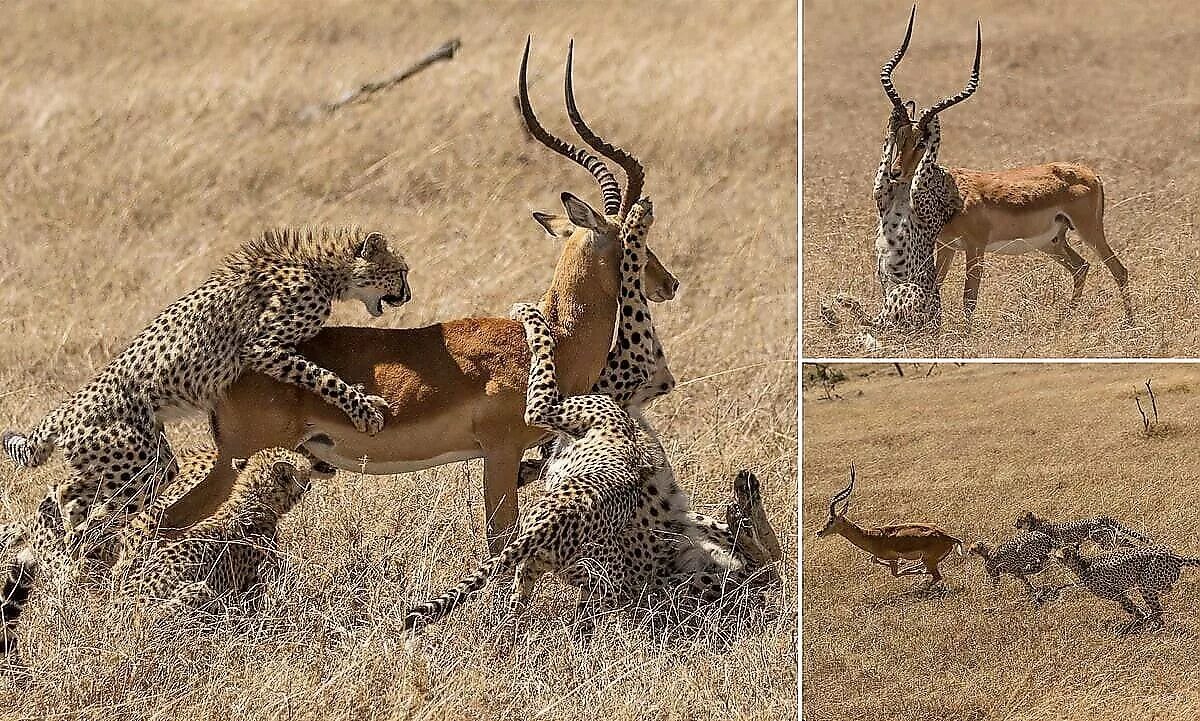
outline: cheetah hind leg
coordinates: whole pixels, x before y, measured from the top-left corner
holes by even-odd
[[[1155,630],[1163,628],[1164,624],[1162,619],[1163,609],[1160,596],[1158,590],[1142,587],[1139,590],[1140,594],[1149,608],[1151,613],[1145,619]]]
[[[1127,595],[1123,593],[1113,599],[1121,605],[1123,609],[1133,617],[1134,619],[1122,625],[1118,628],[1118,635],[1128,635],[1134,632],[1145,623],[1147,617],[1132,601]]]

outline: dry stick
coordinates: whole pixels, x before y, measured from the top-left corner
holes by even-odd
[[[325,103],[321,108],[327,112],[331,113],[365,96],[385,90],[403,81],[439,61],[452,59],[461,46],[461,41],[456,38],[448,41],[406,69],[382,81],[366,83],[357,89],[348,93],[338,100],[330,103]]]
[[[1149,434],[1149,429],[1150,425],[1149,421],[1140,403],[1140,397],[1135,396],[1135,402],[1139,411],[1141,415],[1145,432]]]
[[[1156,401],[1151,385],[1152,379],[1147,379],[1146,386],[1149,395],[1155,422],[1156,424],[1159,422],[1159,418],[1157,410]]]

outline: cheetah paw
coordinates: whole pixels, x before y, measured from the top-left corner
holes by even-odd
[[[376,435],[383,429],[385,422],[385,413],[389,408],[387,401],[382,397],[375,395],[366,395],[362,398],[367,406],[366,415],[364,421],[364,427],[360,430],[372,436]]]

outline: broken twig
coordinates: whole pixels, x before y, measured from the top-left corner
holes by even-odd
[[[333,102],[325,103],[319,107],[326,113],[331,113],[366,96],[388,89],[432,65],[440,61],[452,59],[461,47],[461,41],[456,38],[448,41],[407,68],[383,80],[364,84],[357,89],[349,92],[339,99]]]

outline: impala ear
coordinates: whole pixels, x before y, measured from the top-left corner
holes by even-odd
[[[568,192],[562,192],[561,200],[571,222],[576,226],[592,230],[600,230],[606,227],[607,223],[602,215],[595,210],[586,202]]]
[[[563,216],[534,211],[532,214],[533,218],[544,228],[549,235],[560,238],[564,238],[568,237],[576,230],[576,226]]]
[[[248,464],[248,459],[242,458],[234,458],[232,461],[232,467],[235,472],[241,472],[245,470]]]

